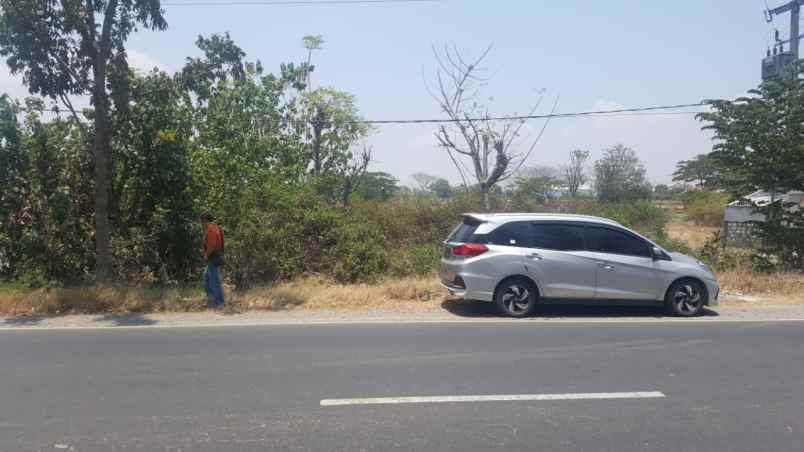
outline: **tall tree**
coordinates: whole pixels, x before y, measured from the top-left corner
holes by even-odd
[[[676,170],[673,174],[673,182],[695,183],[701,189],[713,189],[718,188],[720,181],[720,171],[716,161],[709,154],[699,154],[691,159],[678,162]]]
[[[366,136],[370,130],[369,126],[361,121],[355,98],[351,94],[331,88],[319,88],[303,94],[303,102],[304,116],[309,125],[307,138],[309,145],[310,172],[314,176],[318,176],[341,169],[351,158],[350,148]]]
[[[714,150],[710,155],[722,169],[722,183],[725,188],[739,196],[758,189],[774,191],[804,190],[804,77],[804,64],[800,63],[791,68],[796,75],[764,81],[757,89],[749,91],[749,95],[735,100],[709,100],[713,111],[699,114],[698,118],[705,123],[704,128],[714,132]]]
[[[567,164],[562,167],[563,177],[570,197],[575,198],[580,187],[587,182],[586,163],[590,156],[590,151],[577,149],[570,152],[569,160]]]
[[[711,156],[720,167],[723,187],[739,197],[758,189],[768,190],[772,193],[793,190],[804,190],[804,65],[800,62],[791,66],[787,75],[765,81],[756,89],[749,91],[749,95],[735,100],[708,100],[712,107],[710,112],[698,114],[698,118],[705,123],[704,128],[714,132],[715,145]],[[765,215],[766,221],[760,224],[760,235],[763,240],[762,254],[757,257],[761,260],[770,255],[777,256],[783,267],[800,270],[804,269],[804,210],[785,209],[780,198],[760,209]]]
[[[299,82],[306,69],[304,64],[298,67],[292,64],[282,65],[280,75],[266,74],[260,61],[247,61],[245,53],[227,34],[198,38],[196,43],[203,53],[201,57],[189,59],[177,78],[184,90],[183,102],[192,113],[192,138],[193,142],[192,165],[198,187],[196,196],[207,204],[201,208],[217,210],[220,216],[236,222],[239,203],[247,189],[260,186],[270,179],[288,183],[300,182],[306,172],[308,161],[303,140],[304,128],[299,125],[300,108],[299,95],[305,84]]]
[[[355,191],[362,199],[373,200],[386,201],[392,198],[400,189],[398,185],[398,180],[390,174],[383,172],[368,172],[363,175],[359,184]]]
[[[514,190],[513,194],[515,202],[520,205],[528,205],[527,201],[533,201],[539,204],[544,204],[550,201],[553,197],[554,192],[561,182],[559,178],[547,173],[537,173],[530,176],[520,176],[515,179]]]
[[[303,46],[308,51],[307,55],[306,64],[307,69],[305,72],[305,83],[309,88],[310,84],[310,75],[312,71],[312,63],[311,59],[313,50],[320,50],[324,42],[322,35],[307,35],[303,37],[302,42]]]
[[[432,186],[439,178],[435,176],[424,173],[418,172],[411,175],[411,177],[418,186],[419,190],[425,192],[429,192]]]
[[[121,104],[127,102],[128,67],[125,43],[130,33],[140,26],[155,30],[167,28],[159,0],[0,0],[0,55],[4,56],[13,74],[21,73],[30,92],[61,101],[77,119],[77,114],[70,100],[71,96],[90,94],[94,108],[93,119],[94,129],[93,152],[94,156],[96,279],[102,281],[110,278],[112,265],[110,241],[111,233],[109,219],[112,120],[110,109],[110,97]]]
[[[604,202],[616,202],[650,198],[651,194],[651,187],[645,177],[646,171],[636,154],[634,150],[623,145],[619,144],[605,150],[603,157],[595,163],[595,182],[597,197]]]
[[[513,176],[533,152],[549,121],[545,121],[540,130],[523,145],[520,132],[528,121],[524,119],[492,120],[488,105],[480,105],[479,96],[484,80],[480,77],[484,69],[480,66],[491,49],[486,49],[478,58],[468,61],[456,50],[446,47],[442,53],[433,48],[437,66],[435,86],[427,89],[451,122],[440,126],[435,134],[439,146],[445,149],[459,173],[464,185],[468,189],[467,173],[472,175],[483,198],[484,206],[488,211],[491,207],[489,193],[493,187]],[[525,117],[533,115],[540,105],[543,98],[542,94]],[[468,160],[471,168],[466,167],[464,160]],[[521,145],[524,150],[518,152]]]

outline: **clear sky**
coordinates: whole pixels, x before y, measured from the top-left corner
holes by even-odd
[[[199,55],[194,43],[196,36],[228,31],[251,59],[259,59],[268,70],[276,70],[281,62],[301,61],[306,56],[300,40],[306,34],[322,34],[326,43],[314,56],[313,86],[330,85],[354,94],[366,119],[397,119],[442,116],[424,88],[423,73],[432,75],[435,65],[430,46],[455,45],[469,57],[494,44],[486,63],[492,77],[484,93],[492,100],[492,114],[526,113],[544,88],[550,101],[559,94],[558,112],[689,103],[711,98],[734,98],[759,83],[760,61],[776,27],[786,36],[790,19],[781,16],[770,26],[763,19],[764,0],[591,1],[587,0],[442,0],[429,3],[295,6],[240,5],[218,6],[165,6],[169,30],[162,32],[139,31],[128,43],[131,64],[144,69],[155,66],[172,71],[181,67],[186,57]],[[596,159],[603,148],[620,142],[636,149],[654,183],[669,183],[676,161],[711,150],[710,137],[691,115],[553,120],[527,164],[559,166],[573,148],[590,149]],[[436,148],[433,125],[393,125],[380,127],[370,139],[377,158],[372,169],[390,172],[409,185],[411,173],[424,172],[457,181],[457,175],[444,151]],[[4,64],[0,72],[0,90],[19,97],[26,93],[19,80],[10,76]],[[782,0],[768,0],[775,7]],[[541,112],[550,110],[546,102]]]

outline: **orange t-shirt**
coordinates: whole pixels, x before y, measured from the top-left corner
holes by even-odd
[[[217,252],[223,253],[224,247],[224,235],[222,230],[216,223],[208,223],[205,232],[203,243],[203,251],[204,257],[208,259],[212,253]]]

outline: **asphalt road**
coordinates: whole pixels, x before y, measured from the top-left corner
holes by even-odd
[[[713,324],[680,323],[551,325],[506,321],[497,323],[446,325],[343,325],[58,331],[0,331],[0,451],[263,451],[267,450],[356,451],[442,451],[540,450],[555,451],[801,451],[804,443],[804,322]],[[664,398],[597,400],[546,400],[335,406],[320,406],[323,399],[390,397],[637,392],[658,390]]]

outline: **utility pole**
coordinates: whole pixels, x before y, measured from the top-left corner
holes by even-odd
[[[799,59],[799,44],[802,37],[799,33],[799,27],[801,7],[804,3],[804,0],[791,0],[786,4],[773,9],[766,10],[766,21],[771,22],[774,16],[790,12],[790,38],[786,41],[782,41],[777,39],[776,46],[779,46],[778,55],[775,47],[773,55],[769,55],[763,60],[762,69],[762,78],[767,79],[781,75],[784,71],[785,67]],[[790,42],[790,52],[784,52],[784,44]]]

